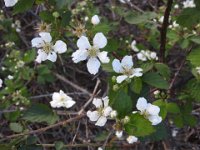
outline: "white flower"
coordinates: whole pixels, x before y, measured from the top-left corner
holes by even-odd
[[[142,69],[140,68],[133,68],[133,65],[132,56],[125,56],[121,61],[121,63],[118,59],[114,59],[112,63],[113,69],[116,73],[120,73],[124,75],[121,75],[116,78],[117,82],[118,83],[122,83],[124,80],[133,78],[134,77],[138,77],[142,76]]]
[[[96,25],[100,23],[100,20],[98,15],[94,15],[91,19],[91,23],[94,25]]]
[[[199,75],[200,75],[200,67],[196,67],[196,70]]]
[[[112,110],[112,109],[109,105],[109,101],[108,97],[105,97],[101,99],[97,98],[94,98],[93,103],[96,106],[97,110],[93,111],[89,111],[88,110],[87,115],[91,121],[96,121],[95,125],[98,126],[104,126],[107,121],[107,118],[110,114]]]
[[[3,81],[4,80],[0,79],[0,89],[2,87]]]
[[[177,5],[176,3],[174,6],[175,9],[178,9],[179,7],[178,3]]]
[[[110,117],[112,118],[116,118],[117,116],[117,112],[118,111],[114,110],[110,113]]]
[[[69,108],[73,106],[76,102],[70,97],[61,90],[58,92],[54,92],[52,97],[52,101],[50,103],[51,107],[56,108],[64,107]]]
[[[152,93],[155,95],[157,95],[161,93],[159,92],[161,91],[157,90]]]
[[[192,8],[196,7],[195,2],[194,4],[194,0],[187,0],[183,2],[183,8]]]
[[[131,44],[131,47],[133,51],[138,52],[139,52],[139,50],[136,46],[136,41],[134,39]]]
[[[122,121],[123,121],[124,124],[126,124],[130,121],[130,117],[129,116],[125,116]]]
[[[11,80],[14,78],[13,76],[9,75],[8,74],[8,79]]]
[[[117,138],[121,138],[123,135],[123,131],[116,131],[115,134],[117,137]]]
[[[87,66],[87,68],[90,73],[95,75],[99,70],[100,66],[100,61],[103,63],[109,63],[110,60],[107,55],[108,52],[104,51],[100,52],[100,49],[104,48],[107,44],[107,40],[103,33],[97,33],[93,39],[93,46],[91,46],[87,37],[83,36],[81,36],[77,42],[78,50],[72,54],[72,60],[76,63],[81,62],[79,61],[83,61],[87,59],[88,59]]]
[[[164,19],[164,16],[161,16],[158,21],[161,23],[163,23]]]
[[[142,61],[153,60],[158,60],[158,58],[156,52],[152,52],[147,50],[145,51],[146,50],[142,50],[138,53],[137,54],[137,58]]]
[[[148,119],[152,124],[152,125],[156,125],[160,123],[162,120],[162,119],[159,115],[160,109],[159,107],[151,104],[152,103],[147,103],[147,100],[145,98],[141,97],[142,98],[139,98],[137,102],[136,107],[140,112],[140,114],[144,115],[144,117]]]
[[[19,1],[17,0],[4,0],[6,8],[7,7],[12,7]]]
[[[132,144],[138,141],[138,138],[134,136],[128,136],[127,141],[129,144]]]
[[[103,148],[99,147],[98,146],[98,150],[103,150]]]
[[[120,2],[125,4],[126,3],[131,1],[129,0],[119,0]]]
[[[57,53],[59,54],[63,53],[67,51],[67,46],[64,42],[60,40],[56,41],[55,45],[53,45],[51,41],[52,41],[52,37],[51,37],[50,33],[46,32],[41,32],[39,33],[40,37],[35,37],[37,38],[32,39],[32,47],[34,47],[38,48],[38,55],[36,59],[37,62],[40,63],[43,61],[48,60],[53,61],[51,62],[55,62],[57,59]]]

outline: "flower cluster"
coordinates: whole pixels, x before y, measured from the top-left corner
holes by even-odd
[[[195,5],[194,0],[187,0],[183,2],[183,8],[192,8],[196,7],[196,3]]]
[[[52,41],[52,37],[51,37],[50,33],[44,32],[42,32],[40,33],[39,34],[40,37],[38,37],[34,38],[31,42],[32,43],[32,47],[34,47],[38,48],[38,55],[36,59],[36,62],[41,63],[42,61],[49,60],[53,62],[55,62],[57,59],[57,53],[60,54],[65,53],[67,50],[67,46],[63,41],[59,40],[53,45]]]
[[[157,56],[156,52],[153,52],[148,50],[144,51],[146,50],[142,50],[138,53],[137,54],[137,58],[142,61],[153,60],[158,60],[158,56]]]

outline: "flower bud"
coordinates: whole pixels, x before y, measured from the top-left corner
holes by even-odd
[[[123,135],[123,131],[116,131],[115,134],[117,137],[117,138],[121,138]]]
[[[94,15],[91,19],[91,23],[94,25],[96,25],[100,23],[100,19],[99,19],[98,15]]]

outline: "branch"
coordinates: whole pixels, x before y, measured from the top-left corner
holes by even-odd
[[[56,127],[65,125],[69,123],[73,122],[82,118],[86,115],[84,114],[80,114],[82,115],[77,115],[76,117],[68,119],[69,120],[65,120],[52,125],[46,126],[48,127],[41,128],[27,132],[16,134],[8,136],[0,140],[0,142],[14,138],[27,135],[35,134],[40,133],[45,131]]]
[[[77,85],[72,82],[68,80],[64,77],[56,73],[53,74],[60,80],[70,85],[74,88],[80,91],[89,95],[90,96],[92,96],[92,93],[91,93],[78,85]]]
[[[167,5],[167,7],[165,11],[163,24],[162,25],[160,32],[161,36],[160,34],[161,38],[160,36],[160,61],[163,62],[165,61],[165,57],[166,45],[166,38],[167,30],[169,23],[169,19],[171,8],[172,8],[173,0],[168,0]]]

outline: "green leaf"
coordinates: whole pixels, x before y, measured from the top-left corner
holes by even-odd
[[[0,146],[1,150],[12,150],[13,148],[13,146],[6,144],[0,144]]]
[[[162,89],[168,89],[169,85],[167,81],[162,78],[158,73],[150,72],[152,73],[146,73],[142,78],[143,81],[148,84],[154,87]]]
[[[136,12],[132,12],[132,11],[128,13],[125,17],[125,21],[129,23],[130,24],[138,24],[145,23],[152,19],[156,18],[157,14],[154,12],[145,12],[141,14]]]
[[[160,108],[160,113],[159,114],[162,118],[164,120],[166,118],[167,114],[166,102],[162,100],[157,100],[152,103]]]
[[[53,17],[51,12],[47,10],[45,11],[43,11],[39,13],[40,18],[45,22],[50,23],[52,23],[52,20],[54,20],[54,17]]]
[[[141,115],[137,113],[138,114],[132,114],[130,117],[130,121],[126,124],[125,125],[125,131],[130,135],[134,135],[138,137],[141,137],[146,136],[151,134],[155,131],[151,123],[151,122],[144,118],[145,117]]]
[[[140,140],[142,141],[147,141],[149,139],[152,141],[158,141],[168,138],[168,133],[166,127],[162,124],[160,124],[156,126],[155,127],[156,132],[152,133],[151,135],[146,137],[143,139]]]
[[[176,103],[174,103],[170,102],[172,103],[167,103],[166,106],[168,112],[170,113],[174,113],[175,114],[180,113],[180,109]]]
[[[61,141],[57,141],[56,140],[55,145],[56,150],[62,150],[64,147],[64,143]]]
[[[119,90],[119,91],[110,93],[110,98],[111,102],[110,103],[113,109],[115,109],[118,113],[118,117],[120,118],[124,118],[127,114],[131,113],[132,107],[132,101],[130,97],[122,90]]]
[[[11,130],[17,133],[19,133],[23,131],[23,128],[21,124],[17,123],[10,123],[9,126]]]
[[[52,124],[56,122],[58,120],[58,116],[54,113],[52,111],[47,105],[43,104],[34,104],[24,113],[23,118],[24,119],[31,122],[47,122],[48,124]]]
[[[30,9],[31,9],[31,8],[33,5],[35,0],[22,0],[18,1],[19,2],[15,5],[14,10],[14,14],[21,13],[26,11]]]
[[[171,78],[170,77],[170,68],[166,65],[162,63],[157,63],[156,62],[155,67],[160,74],[167,79]]]
[[[25,53],[23,59],[25,63],[26,61],[26,63],[34,61],[36,57],[36,51],[32,49],[33,50],[29,50]]]
[[[183,9],[182,13],[181,13],[179,17],[178,15],[177,22],[177,23],[184,27],[188,27],[189,28],[196,25],[198,22],[199,24],[200,18],[200,14],[199,16],[200,11],[198,9],[194,8],[186,8],[188,9]],[[189,22],[188,19],[185,18],[189,18]]]
[[[187,59],[191,61],[189,62],[193,63],[191,64],[197,67],[198,66],[200,66],[200,48],[199,48],[192,50],[192,51],[189,55]]]
[[[131,89],[137,94],[141,94],[140,93],[142,89],[142,80],[139,78],[134,78],[134,80],[131,85]]]
[[[190,38],[190,42],[191,41],[197,44],[200,44],[200,37],[198,36],[194,36]]]
[[[110,25],[109,24],[105,24],[104,22],[104,24],[102,23],[97,25],[93,28],[92,28],[91,32],[95,33],[100,32],[104,33],[106,36],[108,33],[111,29]]]

